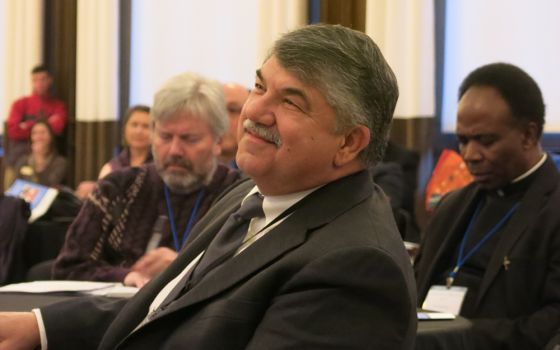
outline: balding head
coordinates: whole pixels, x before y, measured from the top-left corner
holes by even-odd
[[[237,149],[237,125],[240,113],[243,106],[249,95],[249,92],[247,88],[237,83],[226,83],[224,86],[225,101],[230,123],[230,128],[222,137],[221,145],[222,151],[221,158],[224,163],[228,163],[235,158],[235,156]]]

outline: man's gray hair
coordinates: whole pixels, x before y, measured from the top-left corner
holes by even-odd
[[[386,145],[389,130],[398,97],[398,88],[395,76],[378,47],[366,34],[338,25],[315,24],[284,34],[274,45],[268,57],[275,56],[282,66],[304,83],[316,87],[325,97],[328,103],[335,109],[337,117],[336,126],[337,132],[343,132],[357,125],[363,125],[369,128],[372,140],[359,156],[365,164],[370,165],[382,159]]]
[[[155,95],[151,115],[153,122],[171,120],[177,118],[178,114],[185,113],[189,113],[206,121],[210,126],[215,138],[222,136],[229,126],[229,122],[225,102],[222,84],[215,81],[190,72],[178,75],[172,78],[165,83]]]

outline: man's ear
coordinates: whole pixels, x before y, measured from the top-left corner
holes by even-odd
[[[354,127],[349,131],[344,134],[341,138],[338,151],[336,153],[333,161],[334,167],[340,167],[358,158],[359,153],[368,146],[371,137],[369,129],[363,125],[359,125]]]
[[[528,122],[524,129],[523,134],[523,147],[526,149],[532,148],[536,146],[539,142],[538,127],[536,123],[534,122]]]
[[[155,138],[155,121],[151,120],[150,123],[150,137],[151,143],[153,143]]]
[[[218,156],[220,156],[222,151],[221,142],[221,138],[219,138],[214,144],[212,150],[213,155],[217,157]]]

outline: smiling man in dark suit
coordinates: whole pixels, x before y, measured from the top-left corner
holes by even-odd
[[[6,315],[7,319],[21,323],[0,323],[0,335],[29,349],[46,342],[49,348],[158,349],[412,349],[416,330],[415,291],[411,266],[393,220],[391,210],[381,190],[371,182],[367,167],[381,158],[398,93],[395,77],[374,42],[364,34],[340,26],[314,25],[286,34],[276,42],[268,58],[257,72],[255,85],[242,111],[238,128],[239,146],[236,159],[239,166],[250,178],[224,195],[193,230],[188,246],[167,269],[148,284],[129,302],[81,301],[50,306],[31,314]],[[225,229],[233,220],[249,223],[242,230]],[[247,221],[249,203],[257,203],[261,197],[263,204],[253,207],[256,217]],[[37,325],[35,314],[43,320]]]
[[[527,73],[515,66],[503,63],[495,63],[478,68],[465,79],[460,88],[456,131],[461,155],[474,179],[473,183],[444,197],[438,205],[427,228],[415,265],[420,300],[427,309],[436,300],[433,293],[454,293],[463,297],[455,299],[459,314],[472,320],[472,349],[541,349],[560,325],[560,218],[557,211],[560,206],[560,176],[550,156],[543,152],[539,141],[543,131],[544,119],[544,102],[539,87]]]

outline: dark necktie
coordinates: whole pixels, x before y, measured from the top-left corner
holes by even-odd
[[[263,197],[259,193],[255,193],[246,199],[238,210],[230,215],[220,230],[211,242],[197,265],[182,278],[165,299],[162,303],[159,309],[164,308],[187,291],[209,272],[222,263],[234,255],[241,244],[247,232],[249,224],[252,218],[260,217],[264,217],[262,206]]]
[[[232,257],[241,244],[247,232],[251,218],[264,217],[264,213],[262,207],[263,197],[259,193],[255,193],[246,199],[238,210],[234,213],[230,215],[216,236],[212,241],[206,250],[199,263],[194,267],[191,280],[195,283],[203,276],[226,260]]]

